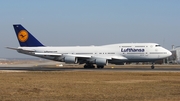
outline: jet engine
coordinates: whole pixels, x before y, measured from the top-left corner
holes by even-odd
[[[64,57],[64,62],[67,63],[74,63],[74,64],[78,63],[78,59],[76,57],[72,56],[68,56]]]
[[[96,62],[96,65],[104,66],[108,64],[108,63],[107,59],[102,59],[104,58],[100,59],[96,59],[95,64]]]
[[[54,60],[57,61],[63,62],[67,63],[74,64],[78,63],[78,59],[76,57],[72,56],[65,56],[63,57],[55,57]]]

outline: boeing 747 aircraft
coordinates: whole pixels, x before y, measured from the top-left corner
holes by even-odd
[[[16,48],[7,47],[7,48],[15,50],[20,53],[38,57],[52,60],[62,62],[76,64],[85,64],[83,68],[95,68],[94,64],[95,65],[99,68],[104,68],[105,65],[108,65],[108,63],[117,64],[115,65],[121,64],[125,62],[152,62],[152,64],[151,68],[154,69],[154,62],[157,60],[163,59],[169,57],[172,53],[158,44],[154,43],[125,43],[113,44],[98,46],[73,46],[55,47],[51,47],[43,45],[40,41],[39,41],[28,31],[22,26],[23,25],[18,24],[13,25],[13,26],[17,36],[18,42],[19,40],[20,47]]]

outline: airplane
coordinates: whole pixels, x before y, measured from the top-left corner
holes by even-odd
[[[126,62],[152,62],[151,70],[152,69],[156,68],[155,67],[154,65],[155,61],[166,58],[172,55],[172,53],[168,50],[156,43],[125,43],[113,44],[97,46],[65,46],[61,47],[47,46],[44,45],[39,41],[27,30],[20,24],[14,24],[13,26],[19,42],[20,46],[20,47],[16,48],[8,47],[6,48],[15,50],[20,53],[24,54],[38,57],[51,60],[68,63],[71,64],[85,64],[83,68],[96,68],[96,67],[100,69],[107,65],[109,63],[118,65],[122,64]]]

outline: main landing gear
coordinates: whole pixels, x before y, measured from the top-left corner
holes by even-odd
[[[104,66],[101,66],[97,65],[97,68],[100,69],[104,68]]]
[[[154,69],[155,68],[154,63],[153,61],[152,64],[151,69]]]
[[[96,67],[92,64],[85,64],[84,67],[86,69],[92,69]],[[100,69],[104,68],[104,66],[98,65],[97,64],[97,68]]]
[[[90,69],[91,67],[91,69],[96,67],[92,64],[85,64],[84,67],[85,68],[87,69],[88,67]]]

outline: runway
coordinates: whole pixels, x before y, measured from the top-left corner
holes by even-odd
[[[96,69],[98,68],[92,69],[87,69],[76,67],[71,67],[73,68],[69,67],[0,67],[0,71],[5,71],[10,72],[17,71],[21,72],[25,71],[23,72],[34,71],[108,71],[123,72],[180,72],[180,66],[179,68],[177,67],[158,67],[154,69],[149,68],[145,67],[146,68],[140,67],[127,67],[129,68],[124,67],[120,68],[122,67],[116,68],[112,68]]]

